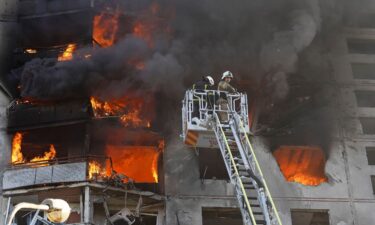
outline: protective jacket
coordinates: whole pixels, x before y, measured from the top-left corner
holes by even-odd
[[[236,89],[227,82],[223,80],[219,82],[218,86],[218,90],[221,91],[225,91],[231,93],[235,93],[236,91]]]
[[[209,82],[205,80],[199,80],[201,81],[197,81],[194,85],[193,83],[192,89],[195,90],[208,90],[210,85],[209,86]]]

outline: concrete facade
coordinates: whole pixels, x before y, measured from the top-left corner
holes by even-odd
[[[354,79],[352,72],[351,63],[368,63],[375,64],[375,54],[349,54],[347,46],[347,39],[358,39],[375,40],[375,29],[345,29],[329,53],[330,62],[332,66],[332,84],[329,84],[333,94],[327,97],[337,114],[336,121],[334,121],[335,131],[332,144],[325,170],[330,182],[315,187],[307,186],[296,183],[286,182],[277,164],[268,147],[260,137],[254,138],[258,158],[260,162],[284,224],[291,225],[291,210],[305,209],[309,210],[328,210],[330,225],[363,225],[374,224],[375,216],[372,212],[375,205],[374,193],[370,177],[375,174],[375,166],[368,165],[365,148],[375,146],[375,134],[364,134],[359,117],[375,118],[375,108],[363,108],[357,106],[354,90],[375,90],[375,80],[362,80]],[[221,207],[225,208],[236,207],[231,184],[223,180],[206,180],[202,182],[199,176],[198,157],[194,149],[189,149],[183,146],[178,139],[167,145],[164,158],[166,197],[166,221],[168,225],[186,224],[202,225],[202,207]]]
[[[371,181],[370,176],[375,174],[375,166],[368,165],[366,154],[366,147],[375,147],[375,134],[364,134],[359,118],[364,117],[368,118],[375,117],[375,108],[365,107],[358,107],[354,91],[359,90],[366,90],[375,91],[375,80],[361,80],[353,78],[351,63],[366,63],[375,64],[375,54],[349,54],[346,41],[349,38],[375,40],[375,29],[346,29],[333,47],[333,51],[329,53],[332,66],[332,87],[337,91],[335,96],[329,96],[333,105],[339,113],[335,122],[337,129],[326,166],[326,173],[329,178],[329,182],[316,187],[305,186],[297,183],[286,182],[274,158],[261,137],[254,138],[255,149],[284,224],[287,225],[292,224],[291,217],[291,209],[307,209],[328,210],[331,225],[369,225],[374,223],[375,216],[372,212],[375,206],[374,192]],[[180,131],[176,129],[174,138],[167,143],[164,156],[165,188],[165,219],[158,217],[158,225],[204,225],[202,219],[202,208],[207,207],[236,208],[237,204],[232,185],[225,180],[200,179],[198,156],[196,151],[183,145],[182,141],[178,137]],[[5,63],[11,54],[12,44],[12,35],[15,29],[17,10],[17,0],[0,0],[0,14],[0,61]],[[11,140],[6,131],[6,108],[9,103],[9,98],[1,91],[0,94],[0,172],[9,164]],[[0,197],[0,225],[4,222],[4,214],[7,200]],[[0,76],[4,74],[7,68],[1,66],[6,64],[0,63]]]

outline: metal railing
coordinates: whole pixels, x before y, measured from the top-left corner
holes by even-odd
[[[235,112],[241,116],[244,124],[248,124],[248,110],[247,95],[244,93],[230,93],[222,91],[212,90],[187,90],[184,97],[182,110],[183,126],[183,133],[186,133],[187,124],[192,124],[194,116],[200,121],[203,121],[215,113],[219,114],[221,118],[222,116],[226,117],[225,121],[229,121],[233,116]]]
[[[262,184],[262,188],[259,188],[258,198],[264,211],[270,219],[267,224],[273,224],[282,225],[281,219],[277,210],[270,191],[256,155],[252,145],[248,136],[246,135],[244,125],[239,115],[234,115],[234,124],[232,124],[232,129],[240,131],[238,133],[239,136],[237,140],[242,151],[243,157],[247,162],[246,163],[249,167],[253,174],[258,178],[260,183]]]
[[[6,170],[14,170],[30,168],[34,168],[50,166],[67,164],[84,162],[88,165],[86,167],[87,169],[87,176],[88,178],[89,163],[93,162],[94,161],[98,163],[102,169],[106,169],[107,168],[111,171],[113,171],[113,165],[111,157],[99,155],[86,155],[86,156],[64,157],[60,157],[48,160],[43,160],[32,162],[28,162],[12,164],[5,169]]]
[[[241,214],[243,218],[244,225],[257,225],[256,220],[252,208],[250,204],[249,197],[246,191],[243,183],[240,177],[240,174],[237,167],[237,163],[236,163],[227,139],[221,123],[216,113],[215,112],[214,117],[215,124],[213,128],[216,135],[219,148],[223,157],[226,168],[231,181],[234,186],[236,193],[236,197],[238,201],[240,208]]]

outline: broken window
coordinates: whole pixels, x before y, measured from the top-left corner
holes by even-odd
[[[355,94],[358,108],[359,107],[375,107],[375,91],[357,90],[356,89]]]
[[[206,207],[202,208],[202,217],[203,225],[229,225],[227,224],[234,225],[243,225],[242,217],[239,209],[235,208],[217,208],[219,207],[213,208],[204,208]]]
[[[348,51],[349,53],[354,54],[375,54],[375,40],[361,39],[348,39],[347,41]]]
[[[292,225],[329,225],[329,217],[328,210],[321,210],[301,209],[297,209],[295,210],[291,210],[291,213]]]
[[[274,156],[280,168],[280,170],[288,182],[297,182],[306,185],[312,186],[316,186],[328,181],[328,179],[325,174],[325,167],[326,161],[325,154],[322,148],[315,146],[279,146],[273,153]]]
[[[375,147],[366,147],[366,152],[368,161],[368,165],[375,165]]]
[[[205,149],[201,148],[200,150],[199,148],[199,160],[200,178],[203,179],[214,179],[229,180],[229,179],[225,166],[224,162],[221,155],[220,151],[219,151],[215,149]]]
[[[375,80],[375,64],[363,63],[353,63],[351,64],[352,70],[353,78],[358,79],[364,79],[371,80]]]
[[[360,118],[359,119],[359,120],[361,124],[362,128],[362,133],[365,134],[375,134],[375,118],[362,117]]]

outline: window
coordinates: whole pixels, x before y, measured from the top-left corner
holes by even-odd
[[[375,147],[366,147],[366,152],[368,161],[368,165],[375,165]]]
[[[328,210],[321,210],[301,209],[297,209],[295,210],[291,210],[292,224],[293,225],[329,225],[329,217]]]
[[[353,63],[351,64],[352,70],[353,78],[358,79],[364,79],[371,80],[375,80],[375,64],[361,63]]]
[[[227,224],[234,225],[243,225],[242,217],[239,209],[235,208],[202,208],[202,217],[203,225],[229,225]]]
[[[362,133],[365,134],[371,134],[371,135],[375,134],[375,118],[371,118],[361,117],[363,118],[359,118],[362,128]]]
[[[354,54],[375,54],[375,40],[361,39],[348,39],[347,41],[348,51],[349,53]]]
[[[354,92],[356,93],[355,94],[357,102],[357,106],[360,107],[375,107],[375,91],[368,91],[358,90]]]
[[[199,151],[199,162],[200,178],[203,179],[214,179],[229,180],[228,174],[221,154],[219,150],[215,149],[208,149],[200,148]]]
[[[375,193],[375,175],[371,175],[371,180],[373,192],[374,195]]]

